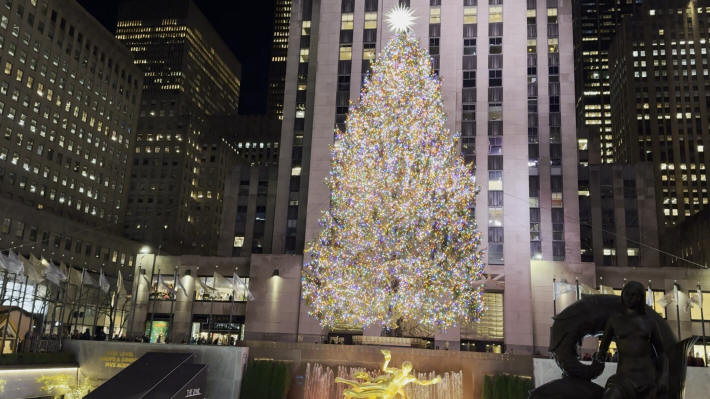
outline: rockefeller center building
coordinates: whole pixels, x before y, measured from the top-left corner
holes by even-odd
[[[0,9],[0,190],[0,249],[13,251],[25,256],[33,255],[53,263],[97,271],[101,268],[113,275],[123,266],[126,277],[130,274],[139,244],[123,238],[122,231],[130,166],[133,160],[143,75],[141,70],[133,64],[131,53],[74,0],[22,0],[4,2]]]
[[[431,55],[433,72],[440,76],[448,129],[462,133],[461,151],[481,187],[474,213],[487,250],[486,297],[489,313],[482,323],[471,329],[457,329],[432,337],[440,348],[504,344],[508,352],[532,352],[534,347],[546,347],[547,321],[534,321],[532,314],[537,302],[534,293],[536,269],[572,268],[586,274],[580,260],[577,184],[577,152],[571,0],[487,1],[465,0],[446,1],[436,0],[332,0],[328,1],[296,0],[292,2],[286,71],[273,244],[273,254],[303,254],[304,244],[316,237],[321,227],[317,221],[331,199],[324,181],[330,169],[330,149],[336,128],[343,128],[350,101],[357,102],[363,80],[371,63],[394,34],[387,28],[387,12],[400,3],[412,8],[416,17],[412,32]],[[306,313],[305,304],[282,312],[296,318],[293,329],[283,320],[277,324],[247,319],[247,337],[281,334],[303,341],[316,340],[325,333]],[[365,333],[379,335],[378,327]],[[593,265],[587,271],[593,275]]]

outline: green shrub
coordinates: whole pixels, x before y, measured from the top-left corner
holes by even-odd
[[[492,377],[485,375],[483,381],[481,399],[528,399],[529,391],[534,388],[531,378],[505,374],[499,374]]]
[[[73,354],[68,352],[58,352],[54,353],[40,352],[20,352],[0,356],[0,365],[23,365],[46,364],[77,364]]]
[[[484,399],[493,399],[493,385],[491,376],[485,375],[483,381],[481,398]]]
[[[257,360],[255,361],[249,361],[244,375],[242,380],[241,397],[247,399],[253,398],[274,399],[284,399],[289,390],[290,382],[290,373],[289,366],[283,362],[264,360]]]

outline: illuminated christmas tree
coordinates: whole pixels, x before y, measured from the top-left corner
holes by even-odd
[[[484,309],[479,284],[483,268],[480,239],[471,210],[475,203],[476,188],[470,165],[466,165],[459,153],[459,136],[446,129],[439,80],[433,75],[429,54],[410,33],[411,15],[406,8],[390,12],[389,19],[397,32],[374,63],[362,89],[359,104],[350,108],[345,131],[337,131],[332,151],[331,172],[326,182],[331,191],[331,205],[321,218],[322,232],[306,249],[311,258],[304,268],[303,295],[310,307],[310,314],[327,327],[342,324],[355,326],[382,325],[392,329],[399,324],[413,325],[433,332],[457,325],[466,325],[479,320]]]

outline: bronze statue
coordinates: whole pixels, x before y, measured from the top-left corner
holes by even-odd
[[[633,281],[626,284],[623,288],[621,296],[621,301],[624,307],[623,311],[612,314],[608,319],[604,335],[596,357],[595,361],[602,363],[612,340],[616,342],[619,353],[619,359],[616,374],[608,379],[603,397],[605,399],[656,399],[658,394],[665,393],[668,387],[668,360],[665,355],[658,327],[655,321],[645,308],[645,290],[640,283]]]
[[[687,354],[697,338],[691,338],[678,342],[667,322],[651,308],[645,305],[645,291],[639,282],[629,282],[624,286],[621,297],[612,295],[587,295],[554,317],[550,340],[550,351],[563,372],[562,378],[540,386],[531,392],[530,399],[683,399]],[[602,373],[604,366],[603,359],[612,340],[616,341],[619,353],[618,373],[609,379],[605,388],[590,381]],[[598,353],[591,365],[585,365],[578,360],[577,345],[586,335],[598,335],[603,332],[604,336]]]
[[[334,379],[336,383],[343,383],[351,386],[343,392],[345,399],[357,398],[374,399],[393,399],[398,395],[403,399],[408,399],[403,387],[411,383],[422,385],[431,385],[439,383],[442,377],[438,376],[431,380],[420,380],[410,374],[413,368],[412,362],[407,361],[403,362],[401,369],[388,366],[391,359],[391,352],[388,350],[382,350],[385,360],[381,370],[387,374],[381,375],[372,380],[368,373],[364,372],[360,372],[355,375],[356,381],[339,378]]]

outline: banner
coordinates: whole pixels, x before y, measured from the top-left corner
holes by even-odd
[[[105,293],[107,293],[108,292],[110,288],[110,284],[103,272],[103,269],[101,269],[99,279],[99,286],[101,290]]]
[[[187,297],[188,295],[187,291],[183,284],[179,275],[177,275],[176,280],[175,289],[176,293],[178,290],[182,290],[185,296]]]
[[[24,265],[11,250],[8,256],[3,255],[5,254],[0,253],[0,268],[4,269],[9,273],[20,274],[24,274]]]
[[[576,293],[577,289],[576,285],[564,282],[554,282],[553,287],[553,299],[555,300],[564,294],[572,292]]]
[[[214,281],[214,288],[220,290],[231,290],[233,289],[233,285],[225,278],[222,275],[215,271],[213,275]]]
[[[233,275],[233,287],[235,294],[235,298],[238,292],[246,293],[246,297],[248,301],[253,301],[254,297],[253,295],[244,282],[242,278],[238,276],[235,271]]]

